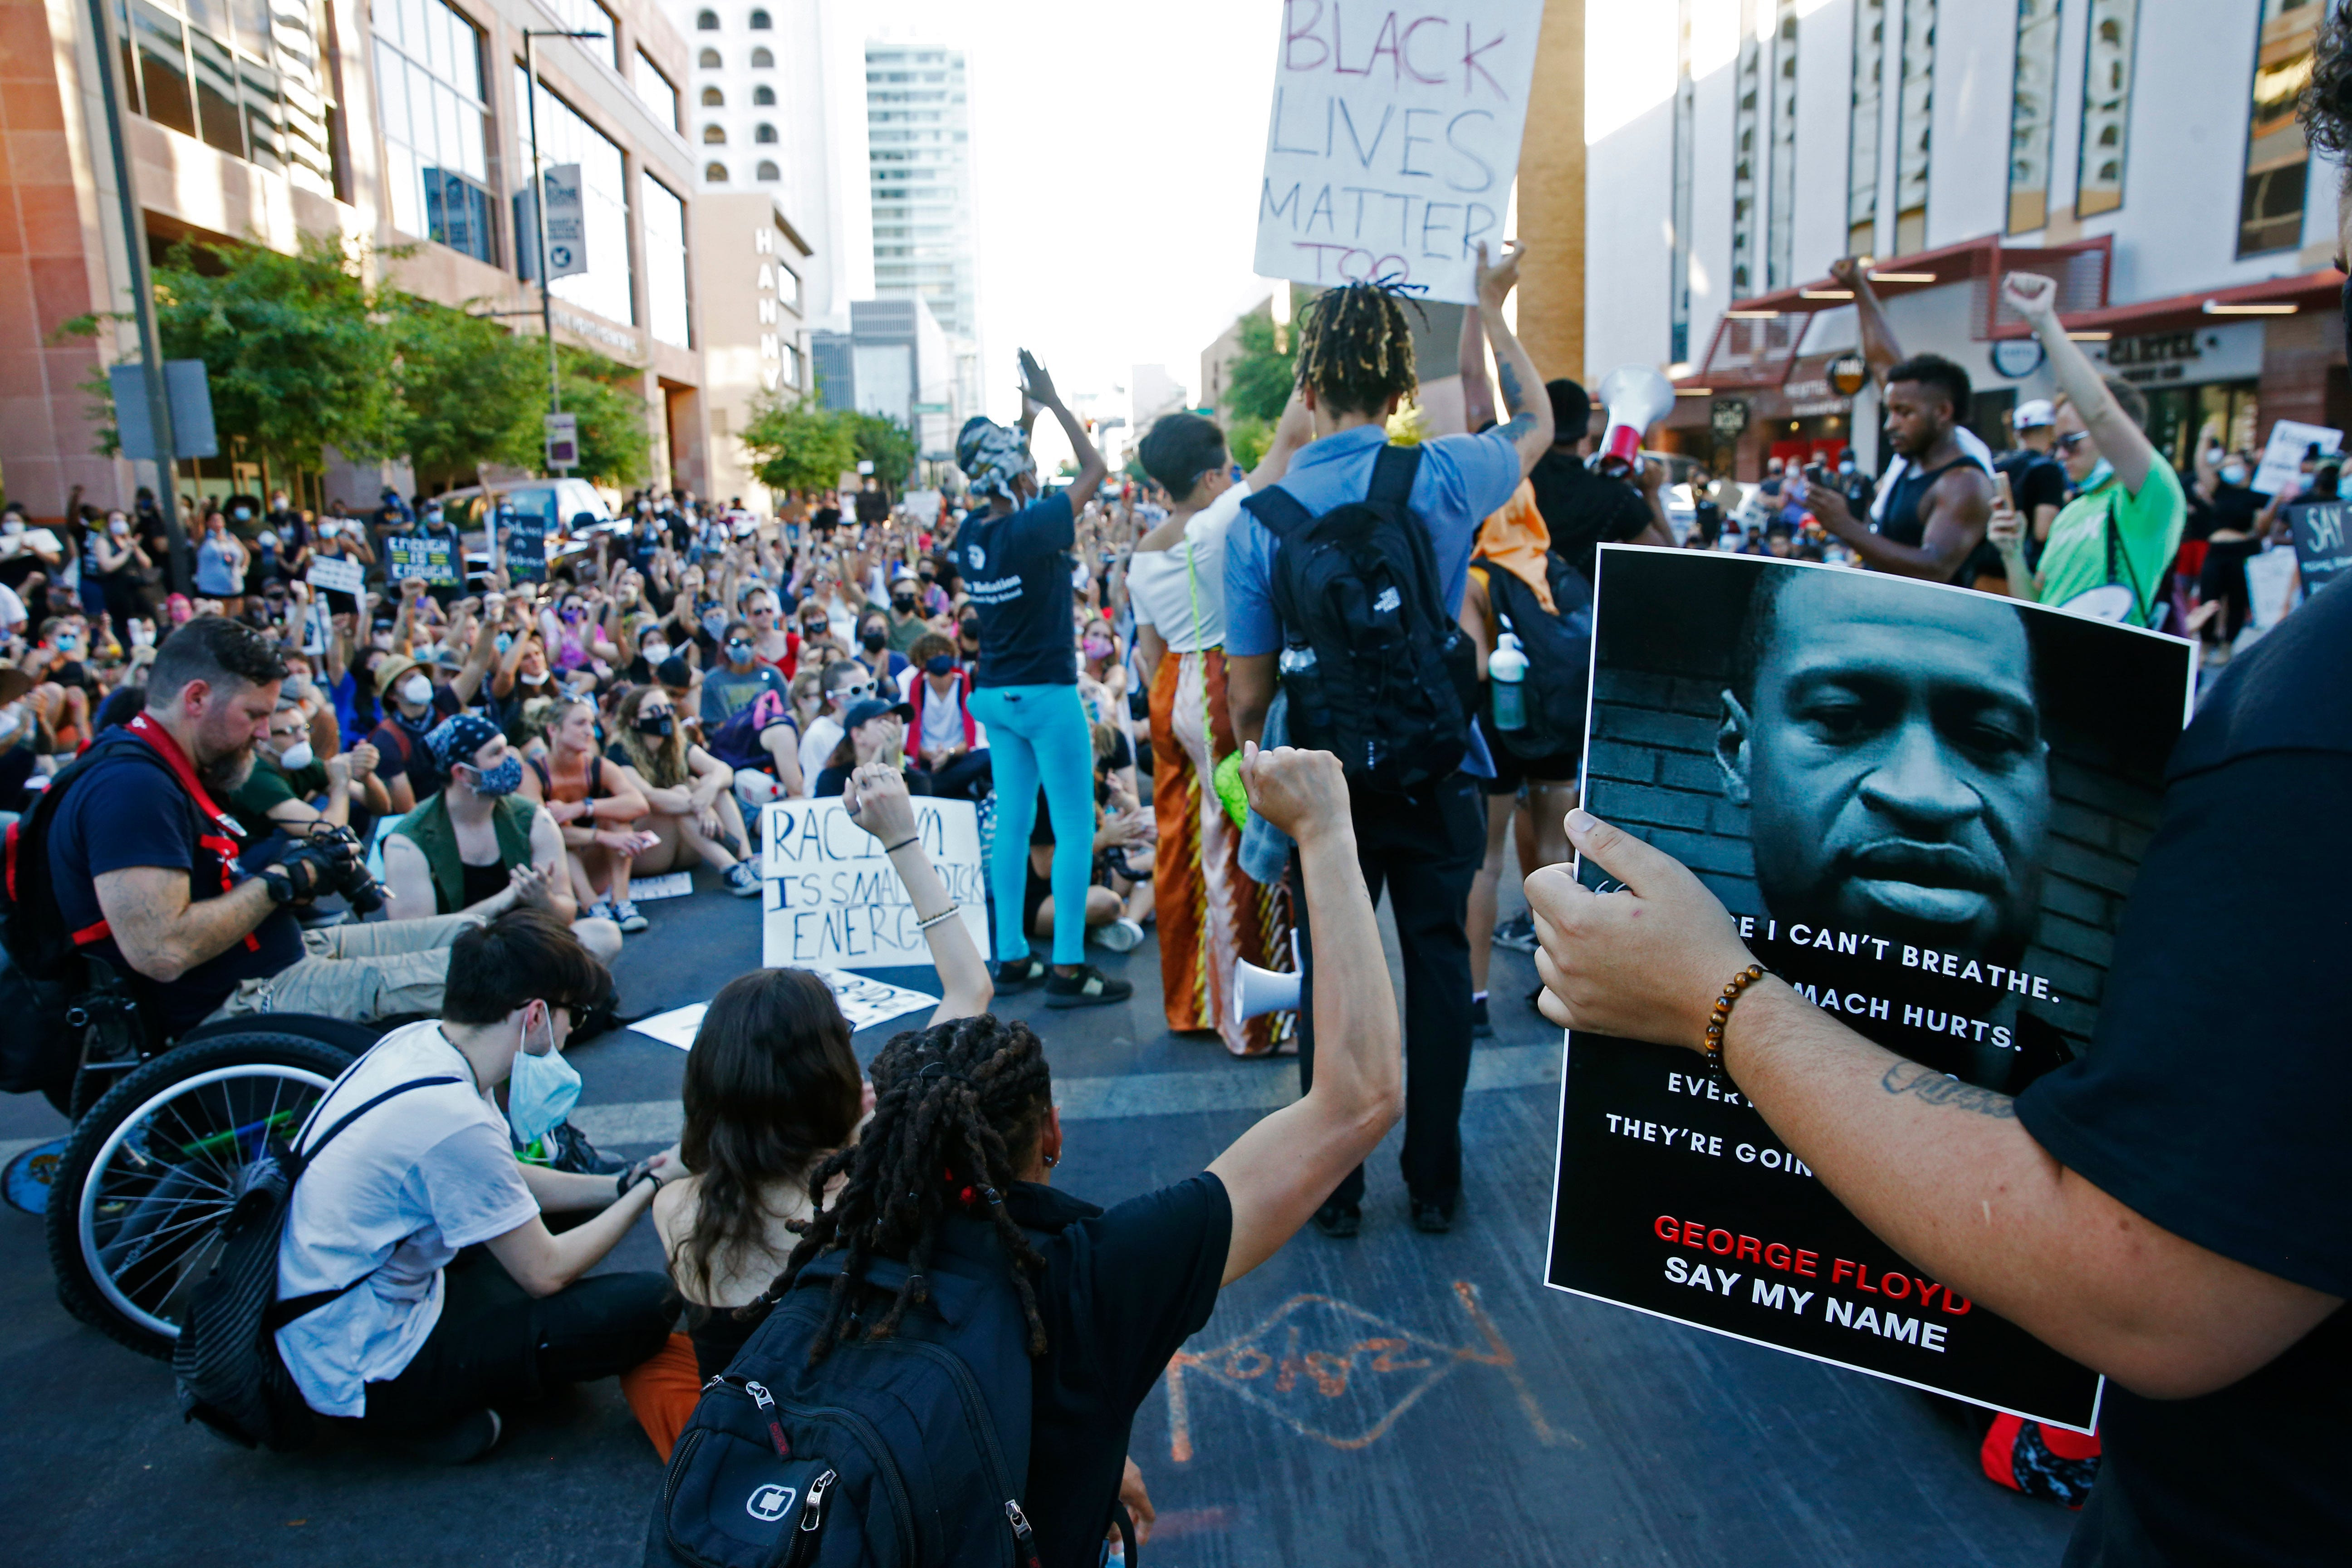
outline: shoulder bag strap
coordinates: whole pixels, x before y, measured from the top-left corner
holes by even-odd
[[[1243,500],[1242,506],[1279,540],[1285,539],[1313,521],[1313,516],[1297,498],[1277,485],[1254,493]]]
[[[2127,583],[2132,591],[2136,624],[2146,626],[2151,622],[2151,607],[2122,544],[2116,517],[2116,490],[2110,490],[2104,522],[2106,575],[2110,584],[2118,581],[2118,564],[2121,568],[2121,580]],[[2121,483],[2119,479],[2115,481],[2118,490]]]

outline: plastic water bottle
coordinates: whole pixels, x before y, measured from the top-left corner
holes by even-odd
[[[1497,731],[1515,731],[1527,727],[1523,684],[1529,663],[1515,633],[1505,630],[1487,663],[1492,689],[1493,722]]]

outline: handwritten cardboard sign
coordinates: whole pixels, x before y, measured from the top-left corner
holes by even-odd
[[[880,841],[850,820],[840,799],[775,801],[762,808],[763,958],[764,966],[870,968],[929,964],[931,957],[915,910]],[[970,801],[913,800],[917,834],[983,957],[989,956],[987,871],[980,851],[976,808]]]
[[[394,583],[415,577],[433,586],[454,587],[460,581],[457,548],[449,537],[418,534],[387,538],[386,575]]]
[[[2344,433],[2337,429],[2283,418],[2273,424],[2250,489],[2261,494],[2274,495],[2290,483],[2308,485],[2299,468],[2306,451],[2315,445],[2323,458],[2336,456],[2341,449]]]
[[[308,583],[315,588],[335,591],[357,597],[364,592],[364,569],[359,561],[342,557],[313,556],[306,574]]]
[[[940,998],[838,970],[818,969],[813,971],[832,991],[853,1033],[913,1012],[937,1007]],[[709,1004],[698,1002],[630,1025],[630,1028],[681,1050],[690,1049]]]
[[[2314,593],[2352,567],[2352,543],[2347,543],[2346,504],[2340,501],[2315,501],[2292,505],[2284,510],[2292,527],[2295,552],[2305,593]]]
[[[1518,159],[1543,9],[1542,0],[1453,0],[1402,9],[1370,0],[1285,0],[1259,214],[1255,269],[1261,276],[1323,286],[1384,277],[1424,287],[1429,300],[1472,303],[1478,244],[1499,255]]]

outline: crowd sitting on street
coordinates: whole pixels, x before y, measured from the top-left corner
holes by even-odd
[[[1840,261],[1886,418],[1889,462],[1775,460],[1752,487],[1651,458],[1603,473],[1586,388],[1538,364],[1505,314],[1521,254],[1482,258],[1459,336],[1459,415],[1417,410],[1411,296],[1373,282],[1327,290],[1301,316],[1291,405],[1248,463],[1208,418],[1162,416],[1118,479],[1038,362],[1021,355],[1022,418],[960,431],[954,495],[857,490],[781,500],[772,516],[672,492],[628,497],[614,527],[547,535],[544,563],[509,560],[497,514],[387,492],[365,513],[243,495],[104,513],[72,498],[63,527],[0,513],[0,812],[35,812],[62,918],[89,955],[132,977],[172,1031],[273,1011],[390,1026],[325,1098],[343,1107],[425,1075],[432,1086],[356,1124],[296,1186],[282,1248],[281,1296],[352,1289],[277,1331],[278,1352],[310,1408],[447,1463],[488,1452],[507,1408],[551,1384],[614,1375],[666,1462],[714,1390],[790,1342],[799,1368],[898,1333],[937,1283],[1012,1267],[1011,1324],[1035,1389],[1022,1543],[1044,1564],[1093,1563],[1108,1532],[1151,1519],[1127,1430],[1154,1378],[1230,1285],[1308,1226],[1341,1244],[1368,1226],[1362,1163],[1401,1119],[1405,1224],[1434,1236],[1470,1218],[1460,1124],[1474,1047],[1502,1011],[1670,1044],[1696,1044],[1717,983],[1749,959],[1720,906],[1680,864],[1580,810],[1583,734],[1498,719],[1507,668],[1558,656],[1528,627],[1590,609],[1598,547],[1623,542],[1767,554],[1909,575],[2200,637],[2217,666],[2270,635],[2321,636],[2291,574],[2252,565],[2281,549],[2289,501],[2336,493],[2337,467],[2315,450],[2285,488],[2252,489],[2255,455],[2204,430],[2186,476],[2148,439],[2141,400],[2069,339],[2048,278],[2012,273],[2000,296],[2041,340],[2056,392],[1977,432],[1966,372],[1898,345],[1861,266]],[[1865,1224],[2122,1386],[2123,1475],[2091,1518],[2119,1542],[2190,1491],[2164,1400],[2216,1398],[2326,1332],[2341,1270],[2276,1268],[2137,1185],[2082,1083],[2123,1071],[2097,1056],[2016,1102],[1879,1095],[1885,1055],[1766,979],[1725,1045],[1743,1091]],[[646,884],[683,873],[703,899],[759,898],[763,807],[832,799],[881,847],[921,923],[943,998],[861,1068],[832,991],[799,969],[720,979],[686,1060],[678,1146],[626,1164],[573,1130],[565,1040],[612,1022],[628,941],[663,921]],[[1045,1038],[991,1008],[1026,990],[1056,1013],[1136,1002],[1114,962],[1156,935],[1165,1026],[1244,1058],[1295,1055],[1299,1093],[1186,1180],[1103,1211],[1052,1188],[1065,1141]],[[1360,502],[1426,534],[1428,590],[1405,606],[1431,675],[1475,694],[1446,734],[1334,697],[1332,600],[1309,597],[1305,530]],[[991,966],[914,829],[918,798],[975,803],[986,826]],[[1985,1239],[1958,1209],[2005,1178],[2036,1196],[2028,1238]],[[1244,1017],[1231,993],[1238,963],[1301,971],[1295,1013]],[[589,1274],[648,1212],[667,1270]],[[1540,985],[1505,1003],[1486,989],[1495,948],[1535,953]],[[2022,1251],[2062,1255],[2095,1231],[2056,1296],[2020,1285]],[[1030,436],[1046,417],[1073,454],[1060,484],[1039,473]],[[1564,869],[1580,851],[1627,885],[1596,896]],[[1373,910],[1386,893],[1404,986],[1394,995]],[[2226,702],[2255,707],[2266,665],[2249,654]],[[1504,922],[1501,887],[1516,860],[1532,909]],[[2081,1152],[2105,1193],[2059,1169],[2046,1149]],[[2101,1260],[2158,1301],[2133,1317]],[[2299,783],[2255,771],[2235,805]],[[360,591],[320,584],[324,561],[359,568]],[[173,549],[187,550],[194,595],[169,592]]]

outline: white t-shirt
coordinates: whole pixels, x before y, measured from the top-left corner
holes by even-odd
[[[950,684],[944,697],[931,689],[926,681],[919,749],[927,752],[958,746],[963,744],[963,701],[959,682]],[[910,672],[909,680],[923,680],[923,676]]]
[[[1186,522],[1182,542],[1171,550],[1135,552],[1128,566],[1128,588],[1137,624],[1152,626],[1173,653],[1197,652],[1222,645],[1224,637],[1223,583],[1226,537],[1249,491],[1246,481],[1236,481]],[[1188,552],[1192,564],[1188,574]]]
[[[4,584],[0,584],[0,636],[15,636],[26,627],[28,616],[26,605],[15,591]]]
[[[357,1417],[364,1413],[366,1383],[392,1379],[406,1367],[438,1320],[444,1299],[443,1270],[461,1248],[508,1233],[540,1214],[514,1156],[505,1118],[476,1087],[470,1065],[430,1020],[394,1031],[339,1080],[310,1125],[310,1138],[321,1137],[342,1115],[400,1083],[447,1075],[457,1082],[412,1090],[370,1110],[328,1145],[294,1187],[279,1256],[278,1293],[281,1300],[360,1282],[341,1297],[279,1329],[275,1338],[286,1365],[310,1407],[328,1415]]]
[[[828,763],[845,733],[844,726],[830,712],[823,713],[810,723],[799,742],[798,756],[802,772],[803,798],[813,795],[817,776]]]

